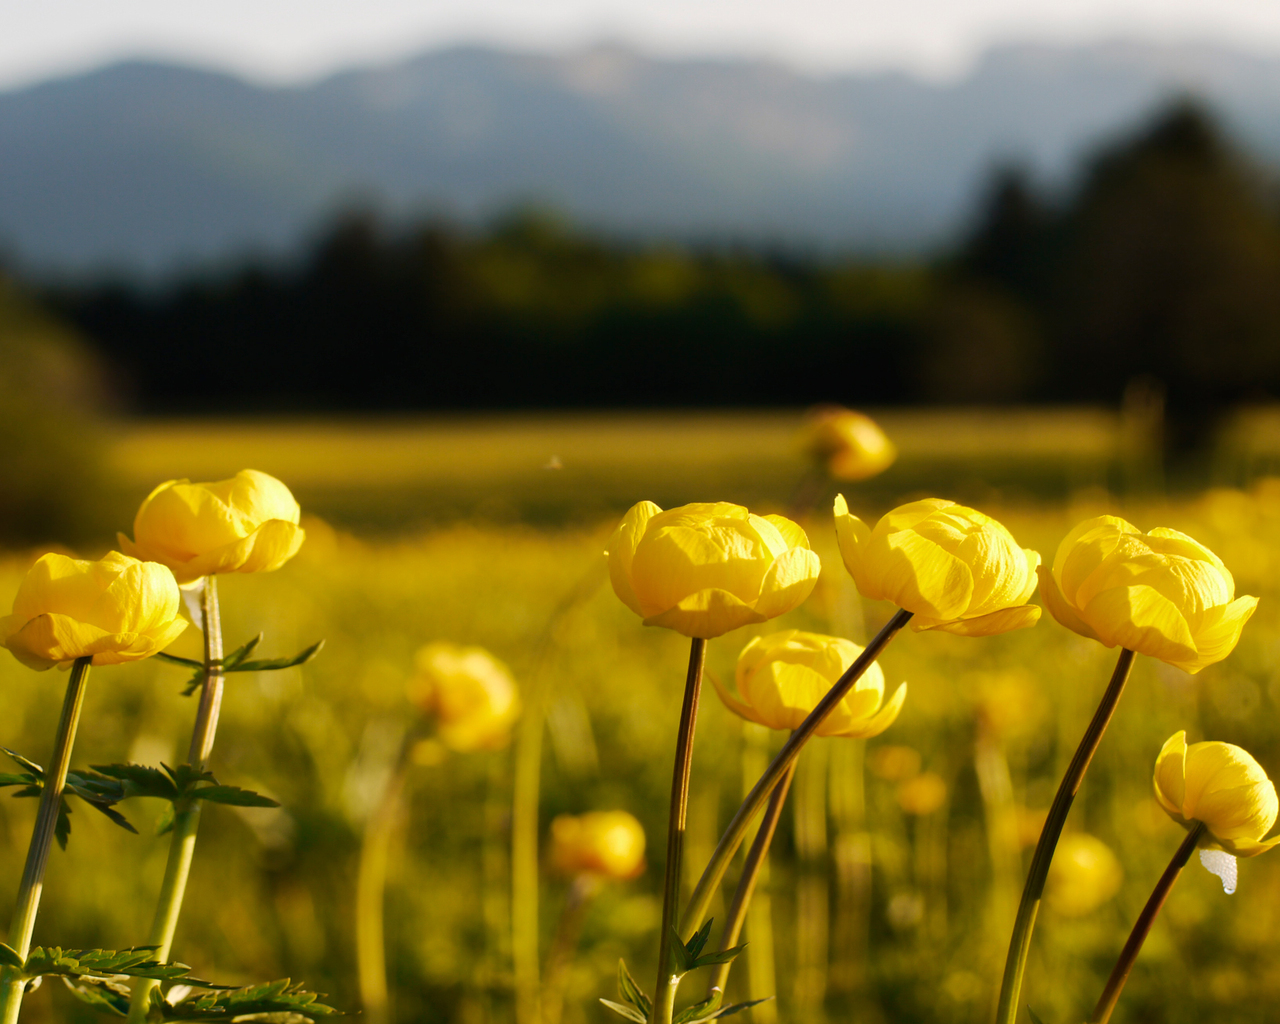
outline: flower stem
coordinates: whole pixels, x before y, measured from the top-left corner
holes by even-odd
[[[591,903],[600,886],[600,877],[584,873],[573,878],[547,959],[542,997],[542,1019],[545,1024],[560,1024],[566,988],[581,930]]]
[[[155,958],[160,961],[168,961],[188,881],[198,831],[201,805],[200,801],[184,800],[175,804],[171,843],[157,906],[147,942],[156,948]],[[224,686],[222,666],[223,649],[216,574],[206,577],[201,600],[204,640],[204,679],[188,754],[188,763],[197,770],[202,770],[211,753],[216,734]],[[141,1024],[147,1017],[151,993],[160,983],[153,979],[140,979],[134,987],[128,1020],[132,1024]]]
[[[772,792],[764,815],[744,862],[742,874],[727,914],[720,945],[722,951],[732,948],[737,943],[762,868],[765,862],[795,771],[794,761]],[[708,987],[708,998],[719,992],[723,996],[732,961],[715,966]]]
[[[673,772],[664,881],[664,895],[652,1024],[672,1024],[677,977],[673,972],[671,947],[677,914],[681,876],[681,862],[686,821],[694,735],[706,652],[706,639],[692,638]]]
[[[684,939],[697,929],[754,817],[764,807],[770,795],[797,758],[803,746],[912,616],[911,612],[899,609],[792,735],[741,804],[722,836],[692,894],[680,920],[679,934]]]
[[[92,658],[82,657],[75,660],[68,682],[52,756],[46,764],[41,797],[8,937],[8,944],[25,959],[30,950],[32,935],[42,893],[44,873],[54,835]],[[0,1019],[6,1024],[17,1024],[26,982],[14,969],[6,969],[0,989]]]
[[[1010,943],[996,1015],[996,1024],[1015,1024],[1019,998],[1037,915],[1051,861],[1071,806],[1123,692],[1133,664],[1134,651],[1122,649],[1107,688],[1062,780],[1048,814],[1035,850],[1020,902]]]
[[[1197,821],[1173,856],[1138,918],[1110,976],[1091,1018],[1092,1024],[1106,1024],[1109,1020],[1143,944],[1178,877],[1205,832],[1205,824]]]
[[[388,1024],[388,1007],[383,910],[389,851],[407,775],[409,742],[406,742],[378,804],[366,822],[363,834],[357,877],[355,911],[358,985],[364,1018],[371,1024]]]

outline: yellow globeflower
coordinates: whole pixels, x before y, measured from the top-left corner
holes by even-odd
[[[770,728],[791,730],[799,726],[864,649],[845,639],[794,630],[789,630],[753,639],[742,651],[737,662],[736,685],[741,698],[734,697],[714,675],[712,681],[725,704],[743,718]],[[815,732],[819,736],[870,738],[883,732],[896,720],[906,695],[906,683],[899,685],[889,702],[882,707],[885,680],[879,663],[873,663]]]
[[[437,736],[446,747],[459,752],[501,748],[509,742],[511,727],[520,713],[520,703],[515,683],[507,667],[481,647],[462,647],[442,641],[422,646],[415,658],[416,674],[408,686],[409,698],[437,719]]]
[[[926,771],[902,782],[898,787],[896,796],[900,806],[905,813],[918,816],[928,815],[938,810],[945,804],[948,792],[946,782],[937,774],[931,771]]]
[[[586,873],[614,879],[628,879],[636,877],[645,870],[645,834],[639,821],[626,811],[589,812],[580,816],[558,815],[551,823],[552,847],[552,863],[558,871],[571,876]]]
[[[1239,857],[1252,857],[1280,843],[1280,837],[1264,841],[1262,837],[1273,827],[1280,809],[1275,788],[1260,765],[1244,749],[1231,744],[1213,741],[1187,745],[1185,731],[1179,731],[1165,743],[1157,759],[1153,780],[1156,798],[1166,812],[1176,821],[1189,829],[1197,820],[1205,825],[1210,842]]]
[[[911,627],[916,630],[938,629],[965,636],[985,636],[1035,625],[1041,608],[1027,603],[1035,589],[1039,553],[1019,547],[1009,531],[997,521],[970,508],[940,499],[925,499],[904,505],[884,515],[872,530],[850,513],[843,494],[835,499],[835,520],[840,553],[860,592],[870,598],[887,600],[912,613]]]
[[[797,524],[779,515],[756,516],[741,506],[728,503],[695,503],[664,511],[647,500],[634,506],[624,517],[609,541],[607,553],[612,586],[620,599],[649,625],[667,627],[693,638],[712,638],[746,624],[761,623],[794,609],[810,595],[820,571],[819,557],[809,549],[808,537]]]
[[[1190,537],[1170,529],[1157,528],[1144,535],[1124,519],[1103,515],[1078,524],[1059,545],[1052,567],[1039,569],[1044,604],[1061,624],[1109,647],[1119,646],[1147,655],[1192,673],[1225,658],[1235,647],[1243,627],[1257,607],[1257,597],[1235,598],[1234,578],[1215,554]]]
[[[805,451],[825,468],[828,474],[837,480],[856,481],[869,478],[882,472],[896,460],[897,450],[881,428],[868,416],[842,407],[830,406],[815,410],[808,418],[801,439]]]
[[[296,554],[306,535],[299,526],[300,508],[287,487],[277,479],[255,470],[243,470],[230,480],[193,484],[183,479],[160,484],[143,502],[135,519],[133,541],[119,533],[119,542],[128,555],[161,563],[171,568],[179,583],[188,583],[210,574],[276,570]]]
[[[1083,833],[1070,833],[1060,839],[1048,873],[1044,897],[1049,906],[1061,916],[1077,917],[1087,915],[1116,895],[1123,881],[1123,871],[1116,856],[1106,844],[1094,836]]]
[[[55,553],[44,554],[28,572],[15,597],[12,614],[0,620],[0,641],[25,665],[38,670],[69,666],[75,659],[92,655],[94,665],[116,664],[146,658],[166,648],[188,625],[179,615],[180,593],[172,573],[165,566],[112,552],[99,561],[79,560]]]

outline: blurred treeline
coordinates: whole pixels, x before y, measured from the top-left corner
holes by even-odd
[[[284,267],[263,262],[189,276],[162,286],[119,280],[45,289],[46,298],[85,333],[132,386],[132,403],[141,411],[354,410],[552,407],[801,405],[827,399],[853,404],[1119,402],[1127,389],[1158,404],[1163,394],[1183,435],[1193,437],[1226,404],[1280,394],[1280,218],[1271,181],[1235,152],[1206,113],[1185,102],[1095,156],[1071,194],[1049,198],[1015,170],[997,174],[980,213],[959,245],[931,262],[908,265],[729,247],[641,246],[584,235],[546,215],[516,214],[478,234],[439,221],[395,230],[368,213],[340,217],[299,262]]]

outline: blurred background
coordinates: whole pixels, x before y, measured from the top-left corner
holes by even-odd
[[[606,887],[588,912],[564,1007],[565,1024],[603,1021],[619,954],[644,982],[653,973],[666,796],[685,653],[674,635],[644,629],[608,591],[599,554],[618,515],[636,501],[731,500],[782,513],[815,493],[798,440],[804,408],[832,402],[870,411],[900,451],[883,475],[842,488],[864,517],[928,492],[978,505],[1047,557],[1076,520],[1105,511],[1189,531],[1221,553],[1243,592],[1265,597],[1235,656],[1195,678],[1142,662],[1068,827],[1098,837],[1118,860],[1043,914],[1027,997],[1046,1024],[1082,1017],[1179,836],[1148,796],[1154,755],[1172,731],[1239,743],[1280,772],[1280,624],[1271,608],[1280,550],[1280,54],[1280,12],[1245,0],[848,3],[594,0],[221,4],[58,1],[8,9],[0,51],[0,582],[3,603],[40,550],[104,553],[155,483],[261,469],[287,482],[302,503],[310,537],[300,557],[272,577],[228,580],[223,595],[229,643],[264,629],[272,656],[327,638],[323,655],[300,670],[235,677],[214,766],[222,781],[271,791],[281,812],[209,808],[177,957],[231,982],[292,975],[356,1010],[352,901],[360,838],[399,739],[418,716],[404,695],[416,648],[436,639],[486,646],[548,699],[540,835],[556,813],[621,808],[638,815],[650,835],[650,872]],[[755,1020],[986,1021],[1030,842],[1109,670],[1110,654],[1045,620],[1036,630],[985,641],[908,635],[883,658],[889,680],[911,683],[903,718],[878,741],[820,741],[808,752],[772,858],[772,942],[760,932],[737,994],[778,994]],[[509,910],[511,751],[456,756],[414,769],[392,859],[387,925],[396,1021],[514,1021]],[[1236,898],[1193,864],[1156,928],[1115,1020],[1266,1020],[1280,990],[1273,908],[1280,906],[1280,857],[1247,862]],[[37,943],[121,946],[142,940],[164,858],[142,805],[137,838],[79,812],[68,853],[55,855]],[[147,663],[96,673],[77,764],[180,757],[192,712],[181,671]],[[770,739],[749,732],[710,697],[695,759],[689,859],[700,869]],[[860,603],[835,554],[828,483],[804,521],[827,567],[816,598],[780,623],[864,639],[890,612]],[[0,742],[41,761],[52,736],[58,685],[4,658]],[[35,807],[0,799],[0,914],[8,907]],[[27,1004],[32,1020],[79,1020],[90,1012],[48,986]],[[568,881],[542,872],[542,950],[555,932]],[[728,678],[746,629],[711,644],[711,668]]]

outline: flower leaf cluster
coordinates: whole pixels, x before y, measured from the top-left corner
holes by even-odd
[[[263,634],[259,633],[223,659],[220,666],[223,673],[277,671],[302,665],[313,659],[324,646],[324,639],[319,641],[295,655],[275,658],[249,660],[249,656],[263,639]],[[156,657],[171,664],[178,665],[192,670],[193,674],[186,684],[183,695],[190,696],[198,690],[204,681],[205,667],[203,662],[196,660],[160,652]]]

